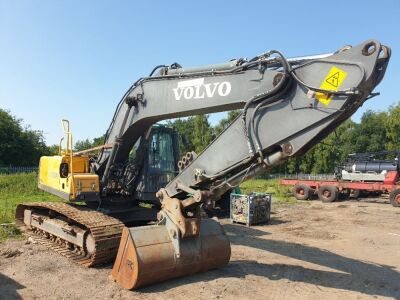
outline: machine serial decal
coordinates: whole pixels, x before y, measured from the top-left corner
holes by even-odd
[[[177,88],[173,88],[174,95],[176,100],[180,100],[183,98],[188,100],[191,99],[201,99],[214,97],[214,95],[218,95],[224,97],[230,94],[232,88],[231,83],[227,81],[210,83],[204,84],[204,78],[200,78],[198,79],[189,80],[178,82]]]
[[[327,74],[319,88],[321,89],[333,91],[338,91],[338,90],[347,76],[347,72],[344,71],[334,66],[333,66]],[[324,93],[317,93],[316,98],[322,103],[326,105],[330,105],[329,104],[332,99],[332,95],[328,95]]]

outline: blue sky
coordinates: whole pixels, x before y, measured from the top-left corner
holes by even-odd
[[[108,126],[118,101],[131,84],[142,76],[147,76],[155,65],[177,62],[184,66],[190,66],[223,62],[240,57],[251,57],[270,49],[281,50],[287,57],[330,52],[334,51],[346,44],[355,45],[367,39],[374,38],[391,47],[393,52],[386,76],[377,90],[382,95],[368,102],[352,117],[356,122],[366,109],[383,110],[399,101],[400,43],[400,0],[374,1],[216,1],[44,1],[8,1],[0,0],[0,107],[8,110],[34,129],[44,130],[47,144],[57,143],[61,134],[60,118],[67,118],[71,121],[75,139],[93,138],[102,135]],[[210,121],[215,124],[222,115],[212,115]]]

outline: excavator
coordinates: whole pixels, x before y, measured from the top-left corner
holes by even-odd
[[[40,158],[38,187],[65,200],[61,202],[34,202],[19,204],[16,210],[16,219],[27,232],[56,251],[87,267],[114,261],[112,276],[123,288],[133,289],[172,278],[223,267],[229,262],[231,252],[229,240],[218,220],[203,217],[202,209],[212,209],[222,195],[244,181],[270,169],[292,157],[300,156],[320,141],[354,113],[366,100],[378,95],[373,91],[383,78],[390,58],[391,49],[375,40],[368,40],[355,47],[345,46],[333,53],[287,58],[277,50],[267,51],[251,59],[239,58],[225,63],[185,68],[177,63],[156,66],[148,76],[141,78],[130,87],[118,104],[99,154],[95,157],[83,152],[73,152],[71,129],[67,120],[63,121],[66,140],[58,155]],[[169,127],[155,124],[163,120],[239,109],[241,113],[218,137],[199,154],[188,152],[180,160],[176,134]]]

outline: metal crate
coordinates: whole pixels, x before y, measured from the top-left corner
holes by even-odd
[[[263,193],[254,193],[247,195],[240,194],[236,194],[232,193],[230,196],[230,217],[232,223],[240,223],[249,226],[256,224],[268,223],[270,221],[271,203],[271,194]]]

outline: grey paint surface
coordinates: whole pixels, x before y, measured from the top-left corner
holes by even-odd
[[[367,41],[360,45],[334,55],[310,60],[304,59],[299,64],[304,64],[295,70],[296,75],[309,86],[319,87],[332,67],[336,66],[348,74],[339,90],[355,87],[361,92],[357,95],[336,95],[328,105],[307,96],[308,88],[300,84],[292,78],[280,91],[279,101],[258,110],[254,117],[256,132],[264,154],[272,153],[284,144],[290,143],[292,150],[287,156],[300,155],[318,142],[354,113],[363,103],[383,77],[390,55],[390,49],[386,59],[377,57],[385,50],[378,41]],[[122,104],[117,112],[115,120],[108,133],[107,143],[113,142],[119,137],[120,145],[115,151],[115,159],[109,164],[123,163],[136,140],[142,135],[156,122],[167,119],[243,108],[250,99],[273,88],[274,77],[282,71],[275,67],[271,69],[265,68],[260,70],[257,64],[248,69],[231,72],[226,71],[226,64],[222,64],[220,72],[214,64],[213,71],[204,71],[208,68],[195,68],[196,73],[185,73],[173,75],[145,78],[130,91],[127,97],[141,97],[145,100],[131,108],[124,127],[124,118],[129,107],[126,103]],[[212,184],[225,179],[221,178],[210,180],[196,180],[194,174],[197,169],[201,169],[206,175],[219,174],[225,170],[246,159],[250,159],[247,137],[244,133],[242,121],[239,117],[185,169],[165,187],[170,196],[179,195],[183,191],[175,189],[177,182],[196,189],[212,189]],[[204,85],[215,87],[229,81],[231,88],[229,95],[221,95],[215,92],[212,97],[192,97],[176,99],[176,89],[181,85],[185,85],[188,80],[196,80],[203,83],[196,95],[204,95]],[[97,164],[101,167],[106,164],[112,150],[105,150]],[[250,117],[257,104],[253,104],[248,108],[246,130],[250,133]],[[254,162],[243,165],[229,174],[238,173],[257,163],[254,157]],[[365,47],[374,42],[376,51],[369,55],[365,55]],[[198,69],[205,72],[199,74]],[[196,92],[186,93],[192,95]]]

